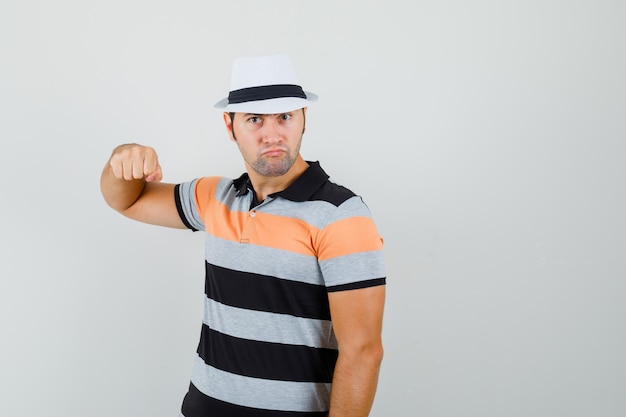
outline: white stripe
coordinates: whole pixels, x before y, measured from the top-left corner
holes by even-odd
[[[212,398],[238,405],[263,409],[302,412],[317,412],[328,411],[330,398],[330,384],[323,383],[291,382],[259,379],[228,373],[207,365],[200,357],[196,357],[191,381],[202,393]]]
[[[338,349],[331,322],[326,320],[302,318],[289,315],[249,310],[228,306],[205,297],[204,317],[203,322],[212,329],[224,334],[244,339],[285,344],[302,345],[318,348]]]

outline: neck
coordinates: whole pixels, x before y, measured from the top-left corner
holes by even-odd
[[[264,176],[259,174],[248,166],[246,166],[249,177],[256,194],[257,200],[262,201],[270,194],[282,191],[291,185],[309,166],[307,162],[299,155],[287,173],[280,176],[272,177]]]

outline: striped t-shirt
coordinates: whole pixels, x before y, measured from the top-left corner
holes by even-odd
[[[176,203],[182,220],[189,229],[206,232],[206,274],[203,324],[189,390],[184,399],[181,412],[184,417],[226,416],[233,417],[322,417],[328,414],[332,378],[338,351],[331,320],[327,293],[386,284],[381,238],[362,199],[347,189],[332,182],[317,162],[309,162],[310,167],[287,189],[270,195],[257,206],[247,173],[235,180],[219,177],[206,177],[176,186]]]

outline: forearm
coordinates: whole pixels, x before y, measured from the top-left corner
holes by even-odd
[[[377,347],[354,354],[340,353],[337,362],[334,373],[332,385],[329,417],[367,417],[371,409],[376,391],[382,355],[382,347]]]

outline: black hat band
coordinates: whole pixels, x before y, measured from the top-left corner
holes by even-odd
[[[301,87],[301,86],[289,84],[281,84],[277,85],[271,85],[252,87],[231,91],[228,97],[228,103],[233,104],[278,98],[293,97],[306,99],[307,97]]]

